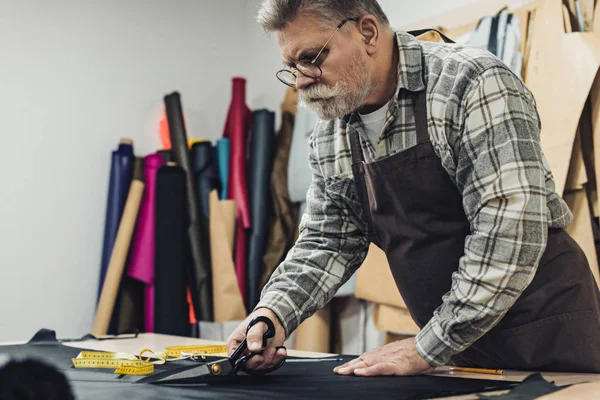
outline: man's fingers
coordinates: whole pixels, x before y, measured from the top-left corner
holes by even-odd
[[[363,361],[359,358],[355,358],[355,359],[349,361],[341,365],[334,368],[334,372],[337,373],[339,370],[348,368],[348,367]]]
[[[281,349],[277,349],[273,362],[273,365],[278,365],[281,361],[287,357],[287,350],[284,348],[279,348]]]
[[[263,355],[265,360],[264,365],[268,367],[272,364],[277,350],[273,347],[269,347],[264,350]]]
[[[337,371],[333,371],[341,375],[348,375],[353,374],[355,370],[361,368],[365,368],[368,366],[366,362],[361,360],[358,362],[352,363],[344,367],[340,367]]]
[[[267,327],[265,323],[260,322],[253,326],[248,332],[247,336],[248,349],[252,352],[258,352],[262,350],[263,342],[263,337],[267,330]]]
[[[354,370],[354,374],[358,376],[366,376],[389,375],[394,375],[396,372],[396,368],[394,364],[390,363],[377,363],[377,364],[367,367],[362,368],[358,368]]]
[[[265,360],[264,356],[260,355],[255,355],[249,359],[246,363],[246,368],[247,368],[251,370],[256,370],[258,369],[265,364]]]
[[[241,342],[236,339],[229,339],[231,340],[227,341],[226,346],[228,354],[231,355],[239,345],[240,343]]]

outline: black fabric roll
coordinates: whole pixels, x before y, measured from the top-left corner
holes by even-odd
[[[174,162],[173,155],[171,150],[161,150],[157,151],[157,154],[160,154],[163,158],[165,162],[165,163]]]
[[[191,152],[192,163],[198,196],[199,207],[204,217],[207,219],[209,218],[209,193],[213,190],[220,190],[220,180],[215,155],[215,150],[211,143],[206,142],[198,142],[192,145]]]
[[[249,313],[259,301],[260,289],[260,283],[263,270],[263,258],[268,237],[269,218],[270,182],[274,148],[274,131],[275,112],[264,109],[253,112],[253,127],[252,125],[249,177],[249,198],[250,212],[252,224],[248,240],[247,285],[247,308]]]
[[[182,167],[186,174],[188,215],[189,219],[188,230],[188,239],[193,267],[189,272],[191,280],[196,283],[190,285],[190,289],[197,320],[204,321],[212,321],[213,308],[212,303],[211,268],[208,224],[206,220],[198,209],[197,191],[190,160],[187,135],[183,117],[182,107],[179,92],[174,92],[164,97],[171,141],[173,157],[175,162]]]
[[[144,325],[144,287],[143,283],[129,277],[127,273],[123,273],[120,289],[114,308],[113,316],[108,333],[111,334],[118,334],[127,330],[134,329],[142,329]],[[133,171],[133,178],[144,182],[144,157],[140,156],[136,156],[134,160]],[[130,248],[126,265],[130,266],[131,248]]]
[[[187,244],[187,196],[186,173],[180,166],[165,165],[158,169],[156,181],[155,258],[154,319],[154,332],[158,333],[183,336],[190,336],[189,312],[186,293],[186,275],[187,265],[189,261]]]

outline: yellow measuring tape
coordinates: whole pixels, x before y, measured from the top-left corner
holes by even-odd
[[[106,352],[84,351],[80,352],[78,356],[72,359],[73,364],[75,368],[108,368],[115,369],[114,373],[122,375],[148,375],[154,373],[154,365],[159,365],[175,361],[189,359],[205,358],[205,356],[228,356],[227,350],[225,346],[203,345],[193,345],[189,346],[174,346],[168,347],[162,352],[154,352],[148,348],[141,351],[139,356],[130,353],[120,352]],[[144,359],[141,357],[147,353],[152,355]]]

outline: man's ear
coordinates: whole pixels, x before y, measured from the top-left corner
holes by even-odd
[[[376,52],[378,47],[378,43],[380,38],[380,27],[378,22],[375,16],[369,14],[360,18],[358,22],[358,30],[361,36],[368,54],[370,55]]]

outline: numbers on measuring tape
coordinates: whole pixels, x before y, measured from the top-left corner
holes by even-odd
[[[122,375],[148,375],[154,373],[154,365],[151,364],[146,366],[126,366],[124,365],[117,368],[114,373]]]

